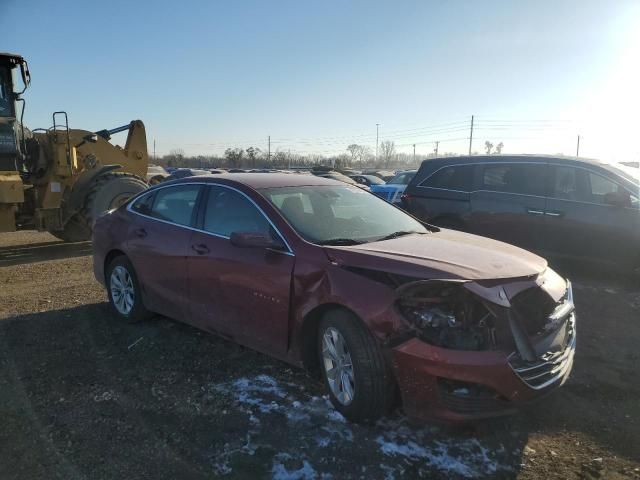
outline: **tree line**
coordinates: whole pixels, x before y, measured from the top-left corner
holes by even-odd
[[[288,150],[277,150],[270,153],[253,146],[246,148],[230,148],[226,149],[223,156],[217,155],[199,155],[189,156],[181,149],[175,149],[160,157],[154,158],[153,162],[159,165],[171,167],[210,169],[223,168],[262,169],[310,168],[319,165],[337,168],[352,168],[405,169],[416,168],[424,159],[436,157],[436,152],[418,155],[402,152],[397,152],[395,142],[391,141],[383,141],[379,143],[377,159],[372,147],[353,143],[347,146],[344,153],[333,155],[309,154],[304,155]],[[504,146],[502,142],[495,146],[487,140],[485,144],[485,153],[501,153]],[[437,156],[444,157],[460,155],[452,152],[442,152]]]

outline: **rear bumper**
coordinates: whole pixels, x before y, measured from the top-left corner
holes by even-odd
[[[563,352],[564,360],[560,368],[546,384],[539,388],[526,382],[509,362],[509,356],[501,352],[454,351],[432,346],[414,338],[392,349],[392,363],[400,390],[405,411],[411,417],[426,420],[439,420],[447,422],[465,422],[515,413],[517,408],[544,396],[563,384],[569,376],[572,368],[575,349],[575,330],[574,337]]]

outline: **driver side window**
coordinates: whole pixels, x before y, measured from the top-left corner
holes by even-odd
[[[265,217],[251,201],[238,192],[225,187],[211,186],[209,192],[204,216],[203,227],[205,231],[226,237],[230,237],[232,232],[251,232],[270,233],[271,226]]]

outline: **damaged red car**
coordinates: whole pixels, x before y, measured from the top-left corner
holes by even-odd
[[[113,310],[124,319],[140,320],[155,312],[183,321],[321,375],[336,409],[352,421],[375,420],[400,403],[408,415],[425,419],[465,421],[504,414],[563,385],[571,371],[576,343],[576,323],[571,284],[549,268],[545,260],[520,248],[481,237],[427,225],[366,191],[337,181],[307,175],[249,174],[188,178],[155,186],[98,219],[94,229],[94,267],[96,278],[106,286]]]

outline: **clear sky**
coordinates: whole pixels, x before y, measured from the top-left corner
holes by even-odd
[[[98,1],[60,0],[0,0],[0,49],[21,53],[29,60],[33,81],[27,96],[26,124],[32,128],[49,126],[52,110],[68,110],[72,127],[94,130],[122,125],[138,117],[147,125],[149,144],[156,138],[158,155],[179,147],[190,154],[220,153],[229,146],[266,148],[268,134],[272,137],[272,149],[331,154],[344,151],[349,143],[367,144],[375,149],[375,123],[380,123],[380,140],[394,140],[401,151],[430,152],[436,139],[441,141],[440,150],[462,153],[468,148],[468,123],[473,113],[478,121],[473,150],[481,151],[485,140],[505,143],[504,152],[574,153],[578,134],[582,135],[581,155],[615,159],[640,159],[639,127],[640,95],[640,0],[564,1],[352,1],[340,0],[306,1],[120,0]]]

